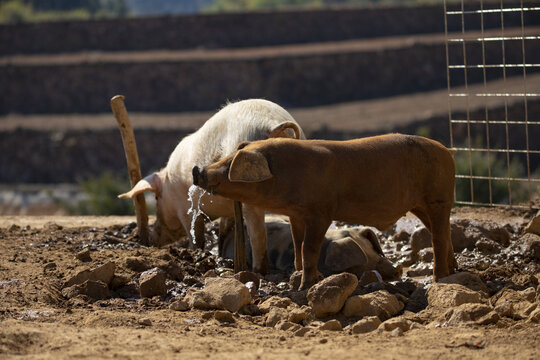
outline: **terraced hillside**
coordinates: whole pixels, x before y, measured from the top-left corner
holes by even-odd
[[[297,12],[166,17],[71,23],[52,23],[0,27],[3,44],[0,59],[0,148],[0,183],[71,183],[82,177],[95,176],[106,171],[125,174],[123,153],[108,103],[111,96],[120,93],[126,95],[128,109],[135,125],[143,172],[148,172],[163,165],[179,139],[197,128],[226,101],[261,96],[285,106],[302,125],[310,137],[347,138],[390,131],[416,132],[419,127],[429,127],[430,135],[448,144],[448,106],[443,8],[434,6],[390,8],[343,8]],[[522,72],[508,70],[508,80],[503,82],[500,72],[490,72],[487,86],[494,91],[503,87],[508,90],[522,86]],[[517,63],[521,61],[521,42],[507,42],[506,61]],[[510,16],[505,18],[506,34],[521,34],[520,19]],[[505,101],[495,98],[488,105],[494,117],[504,117]],[[527,59],[540,58],[540,41],[527,41]],[[538,34],[540,21],[537,17],[526,17],[527,34]],[[486,17],[485,27],[488,34],[497,35],[498,17]],[[511,99],[506,104],[510,113],[522,113],[522,99]],[[500,47],[487,45],[488,58],[500,61]],[[483,87],[477,71],[469,76],[469,87]],[[540,82],[535,73],[529,72],[528,85],[532,93]],[[540,104],[530,101],[528,105],[531,119],[537,116]],[[461,62],[459,47],[451,51],[451,63]],[[478,19],[467,17],[467,29],[478,29]],[[484,111],[484,102],[470,104],[473,111]],[[460,31],[460,23],[450,22],[449,30]],[[455,76],[452,87],[464,83],[461,76]],[[467,56],[479,56],[478,49],[470,48]],[[465,112],[464,104],[455,104],[454,110]]]

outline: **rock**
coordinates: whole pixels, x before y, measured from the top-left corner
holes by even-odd
[[[91,253],[89,248],[85,248],[77,253],[76,256],[77,259],[84,262],[91,261]]]
[[[298,324],[290,322],[291,321],[281,321],[275,325],[274,328],[278,330],[281,330],[294,332],[302,328],[302,326]]]
[[[355,275],[348,273],[342,273],[340,274],[333,275],[321,281],[310,288],[307,295],[308,302],[314,312],[315,316],[319,318],[339,312],[347,299],[353,292],[356,288],[358,284],[358,279]]]
[[[523,255],[526,259],[530,259],[532,261],[540,261],[540,237],[538,232],[531,234],[533,233],[528,233],[524,235],[518,240],[514,246],[517,248],[519,253]]]
[[[68,298],[72,298],[78,295],[85,295],[89,297],[94,300],[102,300],[110,297],[111,295],[108,288],[106,284],[100,281],[91,280],[87,280],[81,284],[74,285],[70,287],[62,289],[62,295]]]
[[[43,273],[46,274],[47,274],[56,270],[57,268],[57,266],[55,262],[49,262],[43,266]]]
[[[453,248],[455,252],[460,252],[465,249],[473,250],[476,241],[474,238],[466,236],[463,227],[457,224],[451,223],[451,237]]]
[[[125,267],[136,272],[142,272],[148,270],[152,268],[152,264],[145,258],[139,257],[129,257],[125,259]]]
[[[380,320],[385,320],[397,314],[404,308],[404,304],[397,299],[396,297],[385,290],[380,290],[369,294],[352,296],[347,300],[343,309],[343,314],[348,317],[378,316]]]
[[[148,318],[141,318],[138,320],[138,324],[144,326],[151,326],[152,324],[151,320]]]
[[[540,323],[540,306],[536,306],[538,307],[533,311],[530,314],[528,318],[528,321],[531,322]]]
[[[538,211],[538,212],[535,216],[529,223],[526,227],[525,230],[525,232],[534,234],[539,235],[540,235],[540,211]]]
[[[235,274],[234,278],[238,280],[245,285],[250,282],[254,285],[252,286],[254,293],[252,291],[252,295],[256,295],[260,285],[260,279],[258,275],[252,272],[246,271],[242,271]]]
[[[481,253],[486,254],[493,254],[501,251],[501,246],[496,242],[490,239],[486,238],[482,238],[476,242],[475,246]]]
[[[432,262],[434,257],[433,249],[432,247],[428,247],[423,249],[422,249],[418,252],[418,256],[419,260],[426,263],[430,263]]]
[[[405,308],[406,311],[410,311],[416,313],[420,311],[425,309],[428,305],[426,294],[426,290],[423,288],[416,288],[412,293],[410,296]]]
[[[303,308],[292,309],[289,313],[289,315],[288,320],[293,323],[300,323],[308,319],[310,314],[311,309],[308,307],[301,307]]]
[[[184,276],[183,271],[181,266],[180,265],[180,264],[173,260],[169,260],[166,264],[167,265],[160,266],[161,269],[167,273],[169,279],[171,279],[179,282],[184,280]]]
[[[169,309],[176,311],[186,311],[190,309],[188,302],[184,299],[178,299],[170,304]]]
[[[190,307],[209,310],[212,309],[225,309],[232,312],[236,312],[245,305],[249,304],[252,299],[248,289],[240,282],[233,278],[207,278],[205,281],[205,287],[201,290],[191,288],[186,295],[186,300],[190,305]]]
[[[494,312],[492,307],[486,304],[474,303],[466,303],[449,310],[445,313],[445,318],[448,325],[457,326],[472,323],[480,322],[480,324],[485,325],[492,323],[496,323],[500,318],[498,314]]]
[[[410,268],[406,273],[408,277],[423,277],[431,275],[433,272],[432,266],[431,264],[419,263],[418,265]]]
[[[413,254],[417,254],[421,249],[427,248],[432,246],[432,237],[430,232],[425,227],[421,227],[413,232],[411,236],[411,241],[410,243]]]
[[[376,282],[382,282],[382,278],[380,274],[375,270],[370,270],[372,271],[368,271],[364,272],[360,278],[359,283],[360,286],[364,286],[371,283]]]
[[[392,237],[392,241],[398,243],[408,243],[411,235],[405,230],[401,230],[393,236]]]
[[[376,316],[368,316],[358,321],[352,325],[351,330],[353,334],[358,334],[365,333],[373,331],[377,329],[381,323],[381,320]]]
[[[473,291],[462,285],[456,284],[448,284],[439,282],[431,285],[426,292],[428,304],[430,307],[441,308],[446,308],[458,306],[467,303],[482,303],[486,300],[480,292]]]
[[[527,291],[525,292],[520,292],[509,288],[505,288],[491,298],[491,301],[494,305],[494,310],[502,316],[504,316],[519,320],[522,319],[527,319],[530,315],[539,305],[528,300],[531,298]],[[534,301],[534,298],[531,299]]]
[[[290,288],[292,291],[296,291],[299,289],[301,281],[302,273],[304,272],[300,271],[296,271],[290,276],[289,280],[289,284]],[[317,282],[321,281],[324,277],[320,272],[317,272]]]
[[[77,284],[81,284],[88,280],[96,281],[100,281],[108,285],[109,285],[113,278],[116,266],[114,262],[108,262],[104,264],[93,269],[86,269],[81,271],[74,276],[67,280],[63,287],[69,287]]]
[[[454,284],[459,284],[464,286],[473,291],[481,292],[488,297],[489,291],[485,283],[481,280],[479,276],[475,274],[467,272],[460,272],[448,276],[439,280],[439,283]]]
[[[131,280],[129,277],[122,275],[114,275],[114,276],[109,285],[110,289],[112,290],[116,290],[128,284]]]
[[[139,280],[139,288],[141,297],[146,297],[161,296],[166,295],[167,291],[166,282],[166,275],[164,271],[158,268],[154,268],[141,273]]]
[[[488,229],[487,233],[486,234],[487,237],[503,247],[507,247],[510,243],[510,235],[506,229],[502,227],[496,226],[495,227]]]
[[[411,327],[412,323],[412,321],[406,319],[401,317],[397,317],[386,320],[378,328],[382,331],[390,331],[390,332],[397,328],[401,329],[403,333],[404,332],[408,331]]]
[[[268,327],[274,327],[277,323],[287,321],[288,319],[288,313],[286,309],[275,307],[277,308],[271,308],[266,317],[265,324]]]
[[[306,327],[302,327],[294,332],[294,336],[300,337],[304,337],[309,331],[310,333],[310,329]]]
[[[341,324],[338,320],[334,319],[333,319],[326,322],[318,328],[319,330],[324,331],[342,331],[343,329]]]
[[[536,291],[534,287],[530,287],[526,289],[521,291],[518,291],[518,294],[526,300],[530,302],[534,302],[536,297]]]
[[[288,295],[292,302],[300,306],[308,305],[307,297],[308,289],[300,291],[291,291]]]
[[[224,310],[219,310],[214,312],[214,317],[217,321],[222,322],[226,322],[230,323],[235,322],[233,315],[230,311]]]
[[[239,311],[240,314],[245,315],[254,316],[258,316],[262,315],[262,313],[257,305],[255,304],[250,303],[243,306]]]
[[[292,306],[293,302],[289,298],[276,296],[271,296],[271,297],[267,299],[259,305],[259,310],[263,313],[268,313],[272,308],[276,307],[286,309],[290,306]]]
[[[398,337],[403,336],[404,331],[400,328],[398,328],[400,327],[396,328],[390,332],[390,336],[394,337]]]

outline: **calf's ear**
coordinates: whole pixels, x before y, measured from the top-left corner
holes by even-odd
[[[269,179],[273,176],[269,168],[266,158],[261,153],[257,152],[241,150],[237,152],[232,161],[228,175],[229,181],[234,182],[260,182]]]

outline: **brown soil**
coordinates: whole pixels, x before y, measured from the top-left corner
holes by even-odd
[[[194,310],[183,312],[169,310],[169,298],[127,299],[114,295],[112,299],[96,301],[65,300],[59,292],[62,282],[84,264],[74,256],[83,246],[91,246],[92,264],[113,261],[121,266],[115,272],[131,275],[122,265],[127,257],[138,256],[154,261],[165,257],[167,250],[142,247],[119,234],[124,232],[123,227],[135,219],[128,217],[0,217],[0,357],[53,359],[62,358],[112,358],[261,359],[333,358],[346,359],[370,358],[387,359],[441,358],[450,359],[508,359],[536,359],[540,357],[540,325],[524,321],[506,321],[495,325],[459,327],[417,328],[397,337],[375,332],[354,336],[347,332],[313,331],[304,337],[296,337],[290,332],[264,327],[260,317],[234,314],[234,323],[219,323],[204,311]],[[500,209],[459,209],[454,211],[453,219],[487,219],[492,222],[520,227],[530,219],[531,212]],[[103,241],[108,233],[120,239],[112,242]]]

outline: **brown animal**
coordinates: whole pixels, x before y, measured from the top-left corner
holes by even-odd
[[[221,160],[202,169],[193,167],[193,183],[213,193],[289,216],[294,244],[296,270],[303,270],[301,289],[308,288],[316,282],[317,263],[324,235],[332,220],[338,220],[372,226],[385,230],[410,210],[431,230],[434,253],[434,279],[439,279],[454,272],[455,260],[450,235],[449,217],[453,201],[455,169],[451,151],[435,141],[421,137],[395,134],[381,136],[345,141],[271,139],[241,144],[238,150]]]

